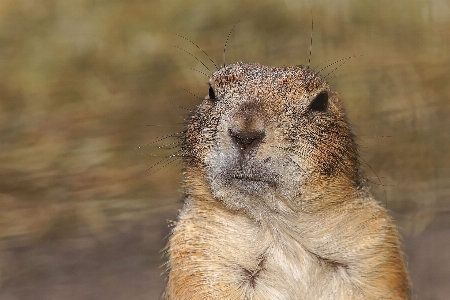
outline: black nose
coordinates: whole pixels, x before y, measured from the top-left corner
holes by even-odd
[[[265,136],[265,131],[253,130],[234,131],[233,129],[229,129],[228,132],[232,140],[242,151],[246,151],[256,147],[261,143]]]

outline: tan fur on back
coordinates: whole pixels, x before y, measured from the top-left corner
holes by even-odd
[[[409,283],[395,227],[384,209],[372,198],[360,174],[356,147],[352,132],[347,123],[341,99],[319,75],[301,66],[277,68],[251,64],[240,63],[227,66],[213,73],[210,80],[210,96],[205,98],[190,118],[183,145],[186,199],[167,246],[169,274],[165,295],[167,300],[199,299],[407,299],[409,295]]]

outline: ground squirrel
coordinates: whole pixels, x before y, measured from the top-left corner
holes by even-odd
[[[409,295],[409,281],[399,243],[397,230],[385,210],[373,199],[360,174],[357,150],[352,131],[347,123],[342,100],[319,74],[304,66],[280,67],[265,66],[255,63],[236,63],[221,68],[213,73],[209,80],[209,95],[198,106],[188,120],[182,148],[185,171],[185,202],[167,245],[169,274],[165,294],[167,300],[221,299],[407,299]]]

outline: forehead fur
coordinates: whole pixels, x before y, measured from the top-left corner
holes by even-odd
[[[288,97],[308,93],[306,94],[314,93],[320,90],[328,89],[327,83],[317,75],[313,71],[302,66],[292,66],[278,67],[266,66],[255,63],[241,63],[243,62],[229,65],[213,73],[210,80],[211,86],[217,90],[218,94],[228,93],[228,97],[232,93],[243,95],[262,96],[269,94]]]

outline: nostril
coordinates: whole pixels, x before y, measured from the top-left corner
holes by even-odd
[[[265,132],[257,130],[253,131],[234,131],[231,129],[229,129],[228,132],[232,140],[241,150],[245,150],[256,147],[262,141],[265,136]]]

